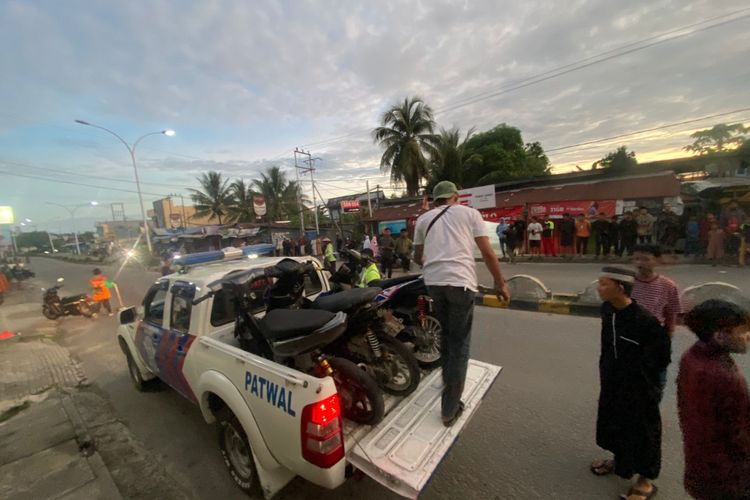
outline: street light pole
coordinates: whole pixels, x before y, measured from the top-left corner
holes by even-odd
[[[75,211],[79,208],[89,206],[97,206],[98,202],[92,200],[90,203],[77,205],[72,207],[72,209],[64,205],[51,202],[45,202],[47,204],[60,207],[64,209],[69,213],[73,227],[73,229],[76,247],[76,254],[80,256],[80,246],[77,231],[75,228],[75,221],[74,217]]]
[[[123,143],[129,152],[134,170],[136,184],[144,229],[146,237],[146,241],[149,254],[153,253],[149,227],[141,189],[135,153],[138,144],[146,137],[153,135],[165,135],[169,137],[173,136],[175,132],[169,129],[148,133],[140,137],[134,142],[132,146],[116,133],[104,127],[81,120],[75,120],[76,123],[87,126],[100,129],[114,136]]]

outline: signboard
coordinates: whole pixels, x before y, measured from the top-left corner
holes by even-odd
[[[264,197],[259,195],[253,195],[253,207],[255,215],[259,217],[264,216],[267,212],[266,207],[266,203]]]
[[[360,201],[356,199],[353,200],[342,200],[340,203],[341,210],[345,213],[360,212]]]
[[[529,217],[554,218],[562,218],[564,213],[568,213],[574,217],[582,214],[589,218],[594,217],[600,213],[604,213],[610,217],[614,216],[616,212],[616,200],[598,200],[596,201],[564,201],[533,204],[529,205]]]
[[[461,190],[459,192],[459,200],[461,204],[477,209],[496,208],[495,193],[495,189],[494,185],[489,185]]]
[[[393,235],[398,235],[402,229],[407,229],[407,221],[404,219],[401,220],[397,220],[385,221],[378,223],[378,233],[383,235],[385,228],[390,228]]]
[[[481,209],[479,211],[485,221],[488,222],[498,223],[502,220],[508,221],[512,221],[523,218],[523,206],[517,206],[515,207],[508,207],[488,209]]]
[[[174,229],[182,227],[182,219],[181,214],[177,213],[171,213],[170,216],[170,227]]]
[[[8,206],[0,206],[0,224],[14,224],[14,216],[12,207]]]

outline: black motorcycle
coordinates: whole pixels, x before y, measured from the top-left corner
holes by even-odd
[[[319,377],[332,376],[341,402],[343,416],[357,423],[372,425],[379,423],[384,415],[384,403],[383,396],[374,379],[350,360],[325,354],[323,350],[347,331],[347,315],[342,312],[334,313],[325,311],[305,310],[269,310],[260,321],[251,313],[258,298],[251,284],[256,279],[267,279],[263,268],[233,274],[208,286],[209,292],[204,296],[192,302],[196,304],[215,294],[220,290],[225,290],[221,296],[236,313],[234,334],[238,338],[241,349]]]
[[[347,333],[325,348],[325,351],[353,361],[374,378],[385,392],[399,396],[408,396],[418,387],[421,375],[418,362],[410,348],[386,332],[384,323],[378,311],[378,306],[374,299],[382,291],[378,288],[356,288],[318,297],[313,301],[303,298],[305,277],[317,271],[314,264],[285,259],[267,270],[267,276],[276,281],[266,290],[266,302],[268,310],[298,308],[328,311],[333,313],[345,312],[349,318]]]
[[[89,318],[94,315],[94,304],[85,293],[61,298],[57,292],[63,287],[64,279],[59,277],[56,285],[44,291],[42,301],[42,313],[47,318],[53,320],[63,316],[70,316],[79,315]]]

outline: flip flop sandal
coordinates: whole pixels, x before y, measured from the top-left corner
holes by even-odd
[[[590,469],[593,474],[597,476],[603,476],[611,474],[614,470],[615,464],[613,459],[608,459],[606,460],[598,460],[591,464]]]
[[[632,496],[639,496],[646,500],[655,496],[658,491],[658,487],[656,485],[652,485],[652,490],[647,493],[632,487],[628,490],[627,494],[620,495],[620,500],[626,500]]]
[[[465,407],[464,402],[459,402],[458,408],[456,412],[453,417],[447,418],[443,417],[443,424],[447,427],[451,427],[459,418],[462,414]]]

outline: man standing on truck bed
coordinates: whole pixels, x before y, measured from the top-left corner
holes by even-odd
[[[479,247],[486,266],[494,278],[494,287],[499,300],[509,300],[509,291],[502,275],[498,258],[492,249],[482,216],[477,210],[459,204],[459,195],[455,184],[449,181],[441,181],[434,187],[433,194],[435,208],[421,215],[417,221],[415,231],[415,262],[423,267],[424,281],[434,302],[435,314],[442,326],[441,343],[444,387],[442,397],[442,419],[445,426],[451,426],[458,420],[464,408],[460,399],[463,391],[468,363],[474,300],[478,287],[473,250],[475,244]]]

